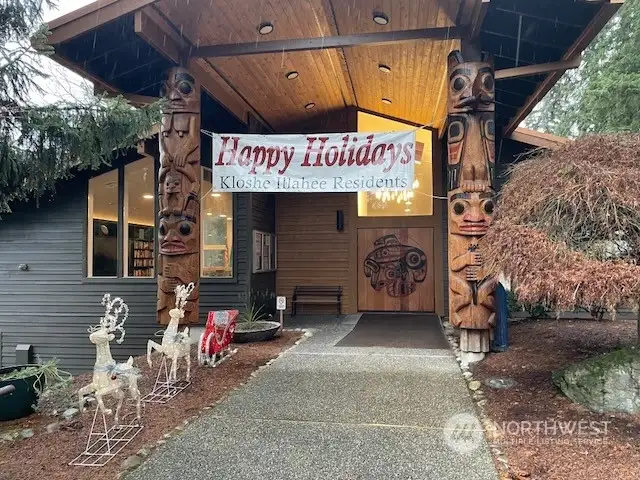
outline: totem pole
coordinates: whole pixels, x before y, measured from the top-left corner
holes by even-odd
[[[200,87],[187,70],[180,68],[170,69],[163,91],[167,103],[162,115],[162,125],[160,139],[159,204],[159,263],[157,312],[159,323],[166,325],[170,322],[170,311],[176,304],[175,290],[177,286],[193,283],[195,287],[188,298],[184,308],[185,312],[183,323],[197,323],[199,314],[200,244],[200,110]]]
[[[448,242],[449,260],[449,311],[450,321],[453,326],[461,329],[460,347],[464,355],[472,361],[481,359],[490,349],[492,328],[495,323],[495,279],[485,274],[482,254],[478,246],[479,240],[486,232],[493,219],[494,204],[495,136],[495,81],[493,67],[484,56],[480,62],[465,62],[460,51],[454,51],[448,56],[449,78],[448,124],[448,212],[449,238]]]

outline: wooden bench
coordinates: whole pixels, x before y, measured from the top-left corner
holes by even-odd
[[[296,315],[298,304],[337,304],[337,316],[339,316],[341,312],[341,307],[342,287],[332,286],[296,286],[294,289],[292,301],[292,316]]]

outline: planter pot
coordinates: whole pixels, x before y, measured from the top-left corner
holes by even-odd
[[[29,377],[0,382],[0,388],[10,386],[15,387],[15,391],[0,397],[0,421],[5,421],[17,419],[27,416],[34,413],[33,407],[36,403],[38,394],[33,385],[39,381],[37,374]],[[0,369],[0,376],[10,373],[14,371],[26,368],[28,366],[25,365],[21,366],[13,366]]]
[[[258,321],[260,322],[244,323],[238,323],[235,330],[233,339],[234,343],[260,342],[272,339],[276,334],[280,328],[280,322],[264,321]]]

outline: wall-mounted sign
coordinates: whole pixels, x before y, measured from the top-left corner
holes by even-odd
[[[238,192],[348,192],[410,189],[413,184],[416,148],[416,135],[414,130],[388,133],[353,133],[298,135],[243,135],[223,134],[213,135],[213,189],[217,191]]]
[[[277,299],[276,306],[278,311],[282,311],[286,310],[286,297],[284,296],[278,296]]]

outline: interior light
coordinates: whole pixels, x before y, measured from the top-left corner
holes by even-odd
[[[221,214],[220,216],[219,214],[219,218],[227,218],[227,215]]]
[[[207,212],[207,216],[212,216],[213,214],[211,212]]]
[[[387,15],[381,12],[373,12],[373,20],[376,24],[381,25],[387,25],[389,23],[389,19]]]
[[[393,104],[392,103],[392,100],[383,97],[382,100],[381,98],[382,103],[389,105]]]
[[[292,80],[298,78],[299,74],[297,71],[290,71],[285,75],[287,79]]]
[[[312,102],[310,103],[309,103],[305,105],[305,109],[310,110],[314,108],[315,108],[316,104]]]
[[[388,66],[383,64],[379,64],[378,67],[379,70],[384,73],[388,73],[387,74],[391,72],[391,68]]]
[[[269,22],[264,22],[260,24],[258,28],[258,32],[262,35],[267,35],[273,32],[274,28],[273,24]]]
[[[145,194],[144,193],[143,198],[147,200],[152,200],[154,199],[154,195],[150,194]]]
[[[412,205],[412,202],[411,201],[407,201],[406,204],[407,206]]]
[[[410,208],[406,208],[404,211],[407,213],[408,213],[412,210]]]
[[[212,192],[211,197],[217,198],[221,197],[221,194],[219,193],[213,193]]]

